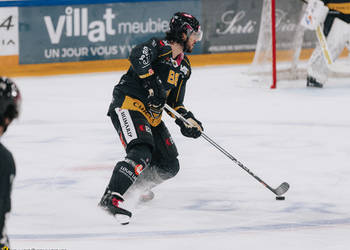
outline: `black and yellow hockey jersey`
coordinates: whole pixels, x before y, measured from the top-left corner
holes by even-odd
[[[153,38],[139,45],[132,50],[129,59],[131,65],[127,73],[122,76],[119,82],[115,87],[113,93],[113,100],[110,106],[109,112],[117,107],[125,109],[134,110],[141,112],[152,126],[157,126],[161,120],[161,116],[155,118],[149,113],[145,107],[147,99],[148,93],[142,85],[142,79],[147,77],[154,73],[159,76],[167,93],[167,104],[172,107],[180,113],[187,112],[183,104],[185,93],[186,84],[191,74],[191,65],[186,55],[182,54],[178,55],[177,58],[173,58],[172,49],[168,41],[156,38]]]

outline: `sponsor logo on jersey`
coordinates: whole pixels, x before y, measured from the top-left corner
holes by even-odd
[[[146,124],[142,124],[138,126],[139,130],[139,131],[148,133],[152,134],[150,127]]]
[[[133,123],[129,112],[128,110],[120,109],[121,108],[116,108],[115,110],[118,116],[121,126],[123,134],[127,143],[131,143],[129,142],[137,138],[137,134]]]
[[[139,61],[140,61],[142,65],[143,64],[142,68],[148,67],[150,64],[150,49],[146,46],[144,46],[142,51],[142,55],[140,56]]]
[[[170,138],[166,138],[165,142],[167,146],[170,146],[174,144],[172,137],[168,137]]]
[[[146,132],[152,134],[151,128],[146,124],[145,127]]]
[[[142,124],[140,125],[139,126],[139,130],[142,132],[146,131],[145,130],[145,126]]]
[[[144,115],[148,122],[151,126],[155,127],[159,125],[161,121],[162,114],[153,117],[148,111],[145,106],[140,100],[129,97],[131,96],[126,96],[121,108],[124,109],[129,110],[133,110],[138,111]]]

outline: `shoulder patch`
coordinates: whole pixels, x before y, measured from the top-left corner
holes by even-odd
[[[189,69],[185,66],[181,65],[180,67],[180,71],[184,73],[184,74],[186,77],[189,73]]]

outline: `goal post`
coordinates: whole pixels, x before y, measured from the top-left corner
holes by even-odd
[[[271,41],[272,51],[272,84],[270,88],[275,89],[277,84],[277,79],[276,60],[276,10],[275,12],[276,7],[275,0],[271,0],[271,31],[272,37]]]
[[[314,30],[306,30],[300,23],[305,11],[307,5],[301,1],[297,0],[263,0],[263,4],[257,43],[253,61],[249,70],[248,74],[258,76],[256,81],[273,89],[277,87],[279,81],[284,81],[282,85],[289,85],[285,81],[304,79],[306,82],[307,70],[307,61],[316,46],[320,46]],[[330,69],[329,76],[333,78],[350,77],[350,70],[343,70],[341,63],[335,62],[335,66],[339,68],[338,70]],[[348,62],[345,67],[348,67]]]
[[[270,81],[269,85],[272,89],[276,88],[278,80],[300,79],[306,76],[306,69],[300,68],[299,59],[303,44],[305,29],[299,25],[305,6],[301,1],[293,0],[264,0],[263,5],[257,43],[254,58],[249,73],[255,75],[265,75],[271,79],[264,81]],[[316,43],[316,39],[308,33],[306,47],[313,48]]]

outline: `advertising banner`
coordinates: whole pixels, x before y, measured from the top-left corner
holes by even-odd
[[[102,4],[86,5],[58,6],[24,7],[19,7],[20,23],[20,64],[34,64],[41,63],[81,61],[94,60],[117,59],[127,58],[132,48],[137,44],[147,40],[152,37],[164,37],[164,33],[168,30],[170,17],[177,11],[184,11],[189,12],[200,19],[201,13],[201,4],[199,0],[184,1],[154,2],[137,2]],[[201,53],[200,43],[196,45],[194,53]]]
[[[16,7],[3,7],[1,8],[0,9],[0,56],[17,55],[18,55],[18,8]]]
[[[264,0],[257,1],[255,0],[218,0],[214,1],[208,0],[202,0],[203,15],[205,35],[205,38],[202,44],[203,53],[222,53],[248,51],[253,51],[255,50],[260,28],[261,18]],[[297,28],[300,16],[302,12],[302,1],[278,0],[276,3],[276,22],[277,44],[277,49],[283,49],[290,48],[292,42]],[[309,48],[315,45],[313,33],[306,31],[304,38],[304,47]],[[270,22],[270,15],[266,17]]]
[[[301,1],[280,0],[276,2],[276,38],[277,42],[276,47],[281,50],[290,48],[293,46],[290,44],[294,42],[294,37],[296,33],[297,29],[302,29],[299,23],[304,11],[302,7],[306,5]],[[304,34],[304,38],[303,45],[304,48],[310,48],[315,47],[316,42],[314,32],[306,30]]]
[[[263,0],[258,1],[252,0],[238,0],[234,1],[226,0],[219,0],[215,1],[207,0],[202,0],[203,12],[203,16],[205,16],[204,31],[205,29],[205,40],[203,43],[203,53],[235,52],[242,51],[253,51],[255,48],[258,36],[261,14]]]

